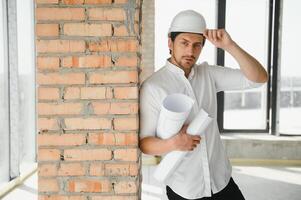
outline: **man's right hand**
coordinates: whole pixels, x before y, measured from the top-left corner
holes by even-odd
[[[201,138],[200,136],[189,135],[187,132],[188,125],[184,125],[180,131],[179,132],[179,133],[172,137],[171,140],[172,140],[175,147],[175,150],[186,151],[193,151],[200,142]]]

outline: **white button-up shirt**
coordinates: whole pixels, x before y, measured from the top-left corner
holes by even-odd
[[[157,136],[156,131],[161,105],[165,97],[170,94],[177,93],[186,94],[195,100],[193,108],[186,122],[189,124],[201,108],[205,110],[214,120],[209,126],[202,137],[201,142],[194,150],[188,152],[175,172],[165,183],[174,191],[181,196],[188,199],[194,199],[211,196],[211,192],[216,193],[220,191],[226,186],[230,179],[232,171],[231,165],[222,144],[217,122],[217,102],[216,93],[220,91],[244,89],[257,87],[263,84],[255,83],[246,78],[239,69],[235,69],[224,67],[210,65],[206,62],[198,65],[194,65],[187,80],[182,69],[167,61],[165,66],[156,72],[143,83],[140,91],[140,139],[149,136]]]

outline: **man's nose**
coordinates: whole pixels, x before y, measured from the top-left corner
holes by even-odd
[[[194,50],[192,45],[189,45],[186,50],[187,55],[193,55]]]

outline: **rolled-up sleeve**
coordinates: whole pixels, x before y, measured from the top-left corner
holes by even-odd
[[[265,83],[258,83],[248,80],[244,75],[240,69],[235,69],[227,67],[224,67],[212,65],[207,65],[207,68],[211,77],[212,78],[213,78],[215,83],[216,89],[217,92],[222,91],[233,90],[237,90],[255,88],[262,86]]]
[[[160,107],[155,97],[154,90],[150,85],[143,83],[140,89],[140,133],[139,135],[140,139],[150,136],[156,136],[156,132],[157,122],[159,117]]]

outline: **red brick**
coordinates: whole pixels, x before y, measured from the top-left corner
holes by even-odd
[[[93,52],[106,52],[111,50],[111,40],[102,40],[98,41],[93,41],[89,43],[89,50]]]
[[[62,0],[63,4],[72,5],[80,5],[84,3],[84,0],[63,0],[63,2]]]
[[[110,129],[111,127],[111,119],[103,118],[66,118],[65,120],[66,130],[74,130],[78,129],[83,130],[88,130],[105,129]]]
[[[107,87],[106,96],[107,99],[112,99],[113,97],[113,88],[109,87]]]
[[[124,21],[126,18],[126,13],[124,9],[120,8],[92,8],[88,10],[88,14],[89,20],[97,20],[114,21]]]
[[[105,164],[105,175],[108,176],[129,176],[129,164]]]
[[[59,128],[59,127],[58,123],[56,119],[40,118],[38,118],[38,130],[42,130],[40,131],[47,130],[58,130]]]
[[[38,176],[57,176],[57,168],[56,164],[39,164],[38,167]]]
[[[36,3],[39,4],[58,4],[58,1],[60,0],[36,0]]]
[[[138,168],[137,164],[124,164],[108,163],[110,164],[105,164],[105,175],[108,176],[136,176],[138,173]]]
[[[85,167],[80,163],[60,163],[60,166],[58,170],[58,175],[61,176],[81,176],[85,175]]]
[[[138,154],[137,149],[118,149],[114,150],[114,159],[120,161],[137,161],[138,157]]]
[[[137,83],[138,81],[138,75],[137,71],[106,71],[104,72],[91,74],[89,78],[89,82],[92,84],[100,84],[119,83]]]
[[[138,97],[138,87],[115,87],[114,90],[114,98],[119,99],[137,99]]]
[[[86,136],[85,134],[65,134],[61,135],[57,134],[39,134],[38,137],[38,145],[41,146],[74,146],[81,145],[85,144]]]
[[[110,192],[112,189],[112,184],[107,180],[103,180],[85,179],[81,179],[79,180],[70,180],[68,184],[68,191],[71,192]]]
[[[90,168],[90,175],[95,176],[104,176],[104,164],[102,163],[91,163]]]
[[[116,66],[127,67],[137,67],[138,65],[138,60],[137,56],[133,56],[129,57],[127,56],[124,56],[117,58],[114,65]]]
[[[85,196],[70,196],[56,195],[46,196],[39,194],[39,200],[87,200]]]
[[[138,112],[138,103],[134,102],[114,102],[116,103],[111,103],[110,110],[110,114],[137,114]]]
[[[43,179],[39,178],[38,181],[38,191],[41,192],[57,192],[59,191],[59,187],[58,182],[56,179]]]
[[[135,182],[133,181],[122,181],[117,183],[116,183],[114,187],[114,190],[116,194],[132,193],[136,193],[138,189],[138,188]]]
[[[38,152],[38,161],[55,161],[60,160],[60,151],[56,149],[39,149]]]
[[[102,145],[115,145],[115,135],[111,133],[90,133],[88,138],[88,142],[89,144]]]
[[[112,2],[112,0],[85,0],[85,4],[111,4]]]
[[[68,149],[64,151],[64,159],[67,161],[87,161],[104,160],[111,160],[112,158],[112,153],[110,150],[106,149]]]
[[[80,103],[64,103],[60,104],[44,103],[38,103],[38,114],[41,115],[77,115],[81,114],[82,108],[83,110],[83,105]]]
[[[138,113],[138,105],[137,103],[119,102],[106,103],[100,102],[94,102],[92,103],[93,109],[95,114],[134,114]]]
[[[38,99],[41,100],[58,100],[60,97],[59,93],[59,89],[57,88],[43,88],[39,87],[38,90]]]
[[[63,97],[65,99],[79,99],[80,97],[80,88],[76,87],[68,87],[64,89],[66,90],[65,91]]]
[[[116,133],[115,135],[116,141],[116,145],[125,145],[123,146],[132,145],[137,145],[138,143],[138,134],[134,132],[132,133]]]
[[[140,18],[139,15],[140,11],[139,13],[139,9],[136,9],[135,16],[134,17],[134,21],[137,22],[138,22]]]
[[[85,50],[85,43],[84,41],[76,40],[37,40],[36,42],[37,52],[42,53],[59,53],[78,52],[84,52]]]
[[[110,93],[109,95],[110,90],[108,88],[102,87],[85,87],[81,88],[81,99],[103,99],[110,98]]]
[[[82,56],[78,57],[78,56],[67,57],[63,58],[62,62],[62,66],[64,67],[79,68],[77,67],[84,68],[107,68],[112,66],[111,57],[109,56],[87,55],[89,56]]]
[[[37,76],[37,83],[40,84],[66,84],[64,85],[71,84],[85,84],[85,74],[83,73],[64,73],[66,74],[50,73],[45,74],[41,73],[38,73]]]
[[[138,51],[138,41],[136,40],[114,40],[113,42],[112,40],[111,47],[111,51],[114,52],[134,52]]]
[[[59,34],[59,25],[57,24],[37,24],[36,27],[36,35],[39,36],[58,36]]]
[[[138,128],[138,119],[136,118],[115,118],[114,121],[114,129],[117,130],[137,130]]]
[[[138,200],[138,197],[136,196],[123,196],[125,195],[119,196],[95,196],[93,195],[91,199],[92,200]]]
[[[114,0],[114,3],[117,4],[123,4],[128,3],[128,0]]]
[[[118,52],[136,52],[138,51],[138,47],[139,45],[137,40],[133,40],[125,39],[127,40],[118,39],[116,40],[108,40],[96,41],[98,42],[93,41],[89,43],[89,50],[93,52],[105,51]]]
[[[76,23],[69,23],[64,25],[64,35],[73,36],[95,36],[99,37],[106,36],[112,36],[112,25],[110,24],[94,24]]]
[[[85,15],[84,8],[36,8],[36,20],[78,20],[83,20],[85,19]]]
[[[138,176],[139,174],[139,164],[137,163],[135,164],[130,164],[130,176]]]
[[[93,102],[92,105],[94,113],[95,114],[101,114],[99,115],[105,114],[109,114],[110,112],[110,106],[111,104],[107,102],[103,103],[104,102]]]
[[[139,27],[138,24],[135,24],[134,26],[134,30],[132,30],[132,28],[125,25],[114,25],[114,35],[112,36],[133,36],[138,35],[139,31]]]
[[[59,58],[57,57],[38,57],[37,60],[37,65],[38,69],[42,69],[40,70],[46,69],[50,69],[57,70],[59,67]]]

